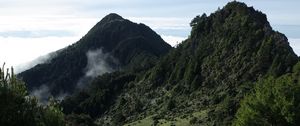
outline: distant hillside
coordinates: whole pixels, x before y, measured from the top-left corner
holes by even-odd
[[[157,125],[161,124],[168,125],[230,125],[237,110],[240,102],[244,95],[253,89],[254,83],[260,78],[271,76],[277,77],[286,73],[291,72],[293,66],[297,63],[298,59],[289,44],[286,37],[282,34],[273,30],[267,20],[266,15],[243,3],[233,1],[229,3],[223,8],[208,16],[204,14],[200,16],[195,17],[190,24],[192,28],[191,35],[175,49],[170,51],[167,55],[160,59],[158,63],[152,68],[147,71],[131,72],[116,72],[109,74],[105,74],[96,78],[92,83],[89,89],[77,93],[65,99],[62,103],[65,113],[87,114],[97,121],[97,123],[103,125],[119,125],[123,124],[138,125]]]
[[[74,44],[67,47],[57,52],[55,56],[48,62],[41,64],[39,64],[34,67],[19,74],[18,77],[25,81],[30,91],[41,91],[46,90],[55,96],[67,93],[71,93],[76,89],[77,85],[83,86],[89,82],[94,77],[107,72],[112,72],[118,70],[125,70],[134,71],[148,68],[153,65],[160,56],[166,54],[172,47],[162,40],[161,37],[147,26],[143,24],[136,24],[116,14],[110,14],[106,16],[89,31],[84,37]]]

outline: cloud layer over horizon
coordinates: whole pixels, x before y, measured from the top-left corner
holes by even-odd
[[[15,66],[20,70],[21,64],[25,64],[36,58],[67,46],[77,41],[88,32],[89,29],[91,28],[106,15],[110,13],[117,13],[126,18],[134,22],[146,24],[159,34],[161,35],[163,39],[173,46],[185,39],[190,33],[189,23],[192,18],[203,13],[209,14],[222,7],[230,0],[169,0],[161,1],[155,0],[151,1],[141,0],[88,0],[84,1],[80,0],[46,0],[42,1],[34,0],[0,0],[0,7],[0,63],[5,61],[10,66]],[[256,1],[246,0],[242,0],[247,4],[267,14],[269,21],[274,29],[286,34],[295,52],[300,56],[300,16],[296,16],[300,10],[300,1],[294,0],[283,1],[275,0]]]

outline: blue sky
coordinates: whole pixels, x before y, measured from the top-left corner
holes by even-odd
[[[162,38],[172,45],[183,40],[189,35],[190,31],[189,23],[191,19],[197,15],[205,13],[209,14],[222,7],[231,0],[141,0],[25,0],[0,0],[0,63],[5,61],[21,70],[23,65],[40,56],[64,47],[77,41],[95,24],[99,21],[106,15],[113,12],[118,14],[135,22],[143,23],[151,27],[162,36]],[[267,14],[268,19],[274,29],[286,34],[289,39],[291,45],[296,53],[300,54],[300,1],[296,0],[242,0],[249,6],[254,6],[254,8]],[[14,53],[10,53],[12,49],[16,50]]]

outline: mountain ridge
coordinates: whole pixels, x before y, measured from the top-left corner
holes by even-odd
[[[185,122],[186,125],[230,125],[239,106],[239,102],[253,87],[253,83],[259,79],[268,76],[279,76],[291,72],[293,66],[298,62],[298,58],[289,45],[286,37],[282,34],[272,30],[265,14],[250,7],[243,3],[234,1],[229,3],[224,7],[209,16],[204,15],[195,17],[190,24],[192,28],[190,37],[184,41],[159,60],[155,66],[148,70],[140,73],[116,73],[98,77],[93,81],[89,90],[80,92],[87,97],[80,100],[76,94],[65,99],[62,103],[63,107],[69,109],[64,112],[68,113],[86,114],[97,119],[98,124],[114,125],[118,125],[126,123],[141,125],[145,121],[149,122],[154,125],[159,124],[168,124],[174,120]],[[117,81],[128,74],[136,77],[131,81],[127,82]],[[117,93],[113,94],[107,93],[107,91]],[[101,95],[92,92],[101,92]],[[70,103],[75,104],[75,106],[70,106]],[[187,124],[185,120],[189,120]],[[110,75],[115,77],[110,78]],[[104,107],[99,108],[99,105]]]
[[[83,69],[89,61],[84,54],[89,50],[96,50],[102,47],[101,52],[110,54],[114,58],[118,59],[118,63],[110,62],[115,70],[88,80],[85,90],[78,90],[64,99],[61,103],[64,113],[71,118],[67,120],[71,122],[84,118],[91,123],[102,125],[173,125],[231,125],[240,106],[240,102],[246,95],[254,90],[256,82],[269,76],[276,77],[291,73],[293,68],[299,59],[290,46],[285,35],[273,30],[265,14],[241,2],[233,1],[208,16],[205,14],[197,16],[190,23],[192,29],[189,37],[173,49],[167,44],[152,30],[143,24],[136,24],[116,14],[110,14],[97,23],[80,41],[66,49],[65,53],[77,54],[71,57],[60,56],[65,60],[59,60],[51,67],[44,67],[40,65],[33,69],[46,73],[52,70],[70,67],[61,61],[78,61],[78,57],[82,61],[72,65]],[[48,78],[44,80],[54,83],[71,78],[66,78],[56,81],[50,80],[65,74],[69,74],[78,69],[73,68],[58,74],[57,77]],[[83,72],[81,75],[71,77],[77,79],[83,76]],[[53,90],[60,86],[67,85],[54,85]],[[33,75],[40,78],[44,76]],[[27,81],[33,79],[27,77]]]
[[[74,91],[79,79],[84,76],[85,72],[84,70],[88,63],[87,54],[88,51],[94,51],[101,48],[102,54],[108,54],[119,62],[115,62],[111,59],[102,59],[109,63],[110,67],[115,70],[126,69],[135,70],[142,66],[151,66],[159,56],[167,53],[172,47],[165,42],[164,42],[162,38],[147,26],[143,24],[136,24],[113,13],[106,16],[99,22],[83,37],[77,42],[57,52],[55,57],[53,57],[49,63],[40,64],[19,74],[18,77],[23,79],[27,84],[30,91],[37,89],[42,85],[46,85],[52,95],[56,96],[62,93],[71,93]],[[139,61],[141,63],[135,63]]]

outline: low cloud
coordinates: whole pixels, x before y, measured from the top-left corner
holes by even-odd
[[[109,73],[114,71],[118,68],[114,67],[117,66],[118,62],[115,58],[108,53],[104,53],[101,48],[96,50],[91,50],[86,53],[87,59],[87,65],[84,70],[85,74],[84,76],[80,78],[77,84],[77,89],[81,89],[85,87],[96,77],[105,73]],[[34,89],[30,94],[38,99],[41,104],[46,104],[49,99],[52,95],[48,86],[46,85],[42,85],[39,87]],[[22,68],[29,68],[33,65],[41,62],[45,63],[50,62],[51,58],[55,57],[57,53],[55,52],[56,53],[51,53],[48,55],[41,57],[35,61],[34,60],[31,64],[27,64],[27,66]],[[58,94],[60,95],[55,96],[54,98],[58,100],[63,100],[68,94],[64,92],[62,92]]]
[[[300,56],[300,38],[289,38],[289,41],[290,45],[293,49],[295,53],[299,56]]]
[[[43,56],[41,56],[29,62],[19,65],[15,67],[15,73],[17,73],[17,74],[29,69],[39,64],[46,63],[50,62],[52,58],[54,58],[57,54],[57,52],[54,52],[47,54]]]
[[[92,51],[88,51],[86,55],[88,60],[88,63],[86,69],[86,76],[91,77],[95,77],[103,74],[108,72],[112,72],[113,70],[113,68],[108,64],[107,60],[113,60],[113,62],[117,62],[116,61],[111,55],[107,53],[103,53],[102,49],[97,49],[99,50]]]
[[[183,37],[175,36],[165,36],[163,35],[161,36],[163,39],[164,40],[172,46],[174,47],[180,43],[187,38]]]
[[[84,68],[85,75],[78,81],[77,88],[81,89],[82,88],[83,88],[88,84],[96,77],[105,73],[109,73],[114,71],[117,69],[113,66],[116,66],[118,63],[118,61],[112,56],[108,53],[103,53],[102,49],[98,49],[96,50],[91,50],[86,53],[87,59],[87,65],[85,69]]]
[[[49,98],[53,96],[50,91],[49,87],[46,85],[42,85],[39,87],[34,89],[30,94],[30,95],[35,97],[37,98],[39,103],[41,104],[45,104],[43,105],[47,104],[47,103],[49,99]],[[70,94],[66,93],[61,92],[61,94],[60,92],[57,96],[53,97],[57,100],[61,101],[68,95]]]
[[[43,104],[47,103],[48,100],[51,95],[50,91],[48,86],[44,85],[41,85],[41,86],[35,89],[30,93],[31,95],[36,97],[39,101],[39,102]]]
[[[6,62],[7,66],[12,66],[16,68],[15,70],[19,72],[23,70],[28,67],[22,68],[25,66],[29,66],[25,64],[28,64],[28,62],[30,67],[32,63],[33,62],[31,61],[36,62],[36,60],[34,61],[32,60],[36,59],[43,61],[43,59],[47,59],[46,55],[59,49],[61,49],[77,41],[79,37],[54,37],[32,38],[18,38],[10,37],[4,38],[6,37],[0,37],[0,63]]]
[[[69,31],[63,30],[40,30],[36,31],[22,30],[18,30],[16,31],[4,31],[0,32],[0,36],[3,37],[12,37],[29,38],[35,38],[50,37],[54,36],[55,37],[62,37],[75,36],[75,34]]]

